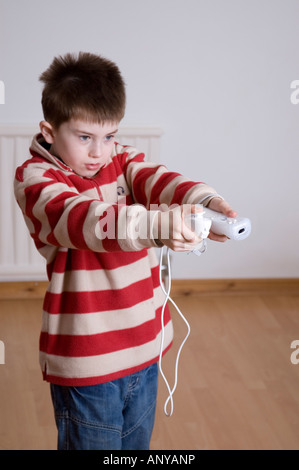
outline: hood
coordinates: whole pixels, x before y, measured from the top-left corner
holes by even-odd
[[[32,155],[37,154],[41,156],[53,164],[62,169],[67,171],[71,171],[73,174],[73,170],[60,159],[49,152],[50,146],[45,140],[42,134],[41,133],[34,135],[30,148],[30,152]]]

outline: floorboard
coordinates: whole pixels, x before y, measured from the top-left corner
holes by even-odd
[[[163,409],[167,394],[166,386],[160,377],[156,419],[151,446],[152,450],[242,449],[299,450],[299,365],[292,364],[290,343],[299,337],[299,295],[283,293],[232,293],[224,295],[205,294],[191,295],[178,294],[174,298],[191,325],[191,334],[182,351],[179,367],[178,385],[174,395],[174,414],[170,417],[165,416]],[[0,300],[0,340],[5,344],[5,364],[0,364],[0,449],[19,450],[44,450],[56,448],[56,431],[48,385],[42,379],[38,361],[38,345],[42,299],[23,299]],[[165,357],[162,364],[164,373],[172,386],[176,353],[186,331],[186,325],[172,307],[175,335],[173,348]]]

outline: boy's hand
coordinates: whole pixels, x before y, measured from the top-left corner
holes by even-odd
[[[237,216],[237,212],[232,209],[228,203],[220,198],[216,197],[209,202],[208,208],[218,212],[222,213],[228,217],[235,217]],[[211,231],[210,232],[208,238],[215,241],[221,242],[225,242],[228,238],[224,235],[220,235],[216,234]]]
[[[185,222],[186,215],[196,212],[202,212],[202,209],[197,207],[196,205],[186,204],[181,206],[177,206],[175,209],[171,209],[164,212],[159,212],[157,220],[158,220],[158,238],[164,245],[177,252],[192,251],[202,240]]]

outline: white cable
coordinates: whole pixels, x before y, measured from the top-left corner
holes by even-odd
[[[167,291],[165,290],[162,279],[163,250],[164,246],[161,249],[160,255],[159,278],[161,287],[166,297],[162,308],[161,315],[161,343],[159,359],[159,366],[160,372],[168,389],[169,395],[164,405],[164,412],[166,416],[171,416],[173,413],[173,395],[175,390],[177,386],[178,376],[178,366],[180,354],[183,347],[190,333],[190,326],[188,322],[178,307],[175,303],[170,297],[171,283],[171,272],[170,267],[169,248],[167,248],[166,257],[167,255],[167,267],[169,275],[169,279]],[[173,388],[171,389],[162,369],[162,359],[164,344],[164,336],[165,332],[164,321],[164,313],[168,300],[172,303],[179,314],[184,321],[187,326],[188,331],[183,341],[182,342],[177,355],[175,367],[175,379]],[[170,413],[167,412],[167,407],[170,400],[170,407],[171,405]]]

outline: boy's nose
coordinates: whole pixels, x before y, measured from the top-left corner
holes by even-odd
[[[102,154],[102,149],[100,144],[98,144],[94,145],[90,150],[89,155],[91,157],[97,158],[101,156]]]

